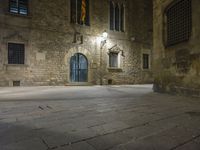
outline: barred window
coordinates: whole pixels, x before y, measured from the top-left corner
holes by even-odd
[[[9,0],[9,12],[22,15],[28,15],[28,0]]]
[[[143,54],[143,69],[149,69],[149,54]]]
[[[176,0],[176,1],[169,5],[169,6],[166,10],[167,31],[167,46],[168,46],[180,43],[181,42],[189,40],[191,33],[192,18],[191,5],[191,0]]]
[[[118,68],[118,53],[114,52],[110,52],[109,55],[109,67],[116,68]]]
[[[114,3],[113,1],[110,1],[110,30],[117,31],[125,32],[124,31],[124,20],[125,22],[124,15],[125,13],[124,4],[119,5],[118,3]]]
[[[85,25],[89,26],[90,25],[89,10],[89,0],[71,0],[71,22],[73,23],[77,23],[81,25]]]
[[[24,44],[8,43],[8,64],[24,64],[25,54],[25,48]]]

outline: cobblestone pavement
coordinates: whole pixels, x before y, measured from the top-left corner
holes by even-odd
[[[124,85],[120,86],[107,86],[69,87],[30,87],[8,88],[0,88],[0,150],[200,150],[200,100],[196,98],[191,98],[154,93],[153,94],[151,85],[141,85],[129,86]]]

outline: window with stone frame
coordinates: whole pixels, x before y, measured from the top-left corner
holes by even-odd
[[[142,61],[143,59],[143,69],[149,69],[150,68],[149,61],[149,54],[143,54]]]
[[[28,15],[28,5],[29,1],[27,0],[9,0],[9,12],[11,13],[23,15]]]
[[[89,9],[89,0],[71,0],[71,23],[77,23],[75,24],[85,25],[89,26],[90,24]]]
[[[124,20],[125,12],[124,4],[119,4],[112,1],[110,1],[110,30],[117,31],[125,32],[124,31],[124,24],[125,18]]]
[[[170,46],[173,45],[186,41],[188,41],[191,35],[192,27],[192,11],[191,0],[174,0],[166,9],[165,13],[166,15],[166,46]]]
[[[12,43],[8,43],[8,64],[24,64],[25,60],[25,46],[24,44]]]
[[[114,52],[110,52],[109,55],[109,67],[112,68],[118,68],[118,54],[120,53]]]

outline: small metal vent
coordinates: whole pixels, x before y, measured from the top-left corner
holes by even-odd
[[[113,81],[112,79],[108,79],[108,85],[112,85]]]
[[[20,81],[13,81],[13,86],[15,87],[20,86]]]
[[[189,40],[191,34],[192,26],[192,15],[191,0],[177,0],[171,4],[166,10],[167,22],[167,46],[168,46],[180,43],[181,42]]]

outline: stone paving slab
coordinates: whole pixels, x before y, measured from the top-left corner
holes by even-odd
[[[11,143],[7,145],[0,145],[0,149],[3,150],[37,150],[35,149],[40,150],[46,150],[47,148],[44,143],[43,143],[41,139],[29,139],[27,140],[27,139],[19,142]]]
[[[75,87],[40,87],[0,88],[0,150],[138,150],[200,150],[200,100],[195,98],[174,96],[165,94],[152,93],[152,85],[140,85],[134,86],[122,85],[120,86],[103,86]]]

